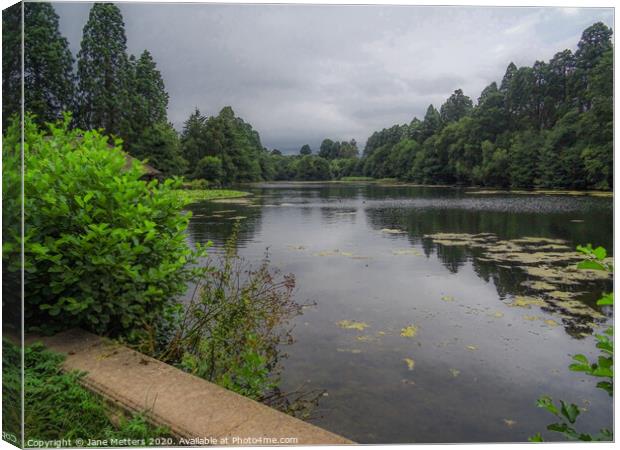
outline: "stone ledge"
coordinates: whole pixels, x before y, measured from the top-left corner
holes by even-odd
[[[51,337],[29,338],[29,342],[40,341],[49,349],[66,355],[64,369],[86,372],[82,383],[89,389],[125,409],[134,412],[148,412],[149,417],[155,424],[166,426],[178,437],[187,439],[218,440],[228,437],[228,444],[248,445],[232,439],[265,439],[296,438],[296,445],[328,445],[355,444],[352,441],[280,412],[150,357],[96,335],[77,329],[61,333]]]

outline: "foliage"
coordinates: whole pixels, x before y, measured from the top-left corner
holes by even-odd
[[[173,193],[173,189],[181,184],[177,180],[168,180],[163,184],[141,181],[142,169],[137,162],[128,167],[121,146],[109,147],[108,138],[94,131],[69,130],[70,116],[63,121],[49,127],[48,135],[38,129],[28,117],[25,123],[24,157],[27,168],[24,179],[25,215],[24,264],[26,285],[25,314],[28,327],[49,331],[78,326],[100,333],[119,334],[138,328],[155,319],[164,307],[185,291],[186,284],[200,269],[189,267],[203,251],[192,251],[186,242],[185,230],[190,216],[181,213],[186,201]],[[3,159],[17,156],[20,152],[11,146],[19,145],[19,123],[14,123],[4,140]],[[3,246],[3,260],[9,261],[20,252],[20,236],[8,235]],[[6,183],[18,185],[20,174],[9,171],[4,174]],[[3,206],[19,212],[19,199],[13,199]],[[19,272],[20,264],[10,264],[8,272]]]
[[[62,112],[72,106],[74,98],[73,60],[67,39],[59,33],[59,19],[50,3],[38,2],[24,2],[24,10],[24,105],[25,109],[34,115],[36,121],[40,123],[59,119]],[[3,12],[3,98],[3,132],[8,127],[8,121],[12,115],[19,112],[21,99],[21,48],[21,3]]]
[[[613,333],[613,327],[609,327],[601,334],[595,335],[597,342],[596,346],[601,352],[596,361],[592,362],[583,354],[572,355],[573,362],[569,367],[570,371],[582,372],[591,376],[604,379],[595,385],[613,397],[613,380],[614,376],[613,361],[614,352]],[[580,413],[579,407],[573,403],[569,404],[560,399],[558,407],[550,396],[543,396],[538,399],[537,406],[545,409],[557,417],[561,421],[547,426],[547,430],[561,433],[569,439],[583,441],[613,441],[613,432],[605,428],[601,429],[598,434],[594,435],[577,431],[574,425]],[[613,271],[613,266],[606,260],[607,252],[603,247],[594,248],[589,244],[585,246],[578,246],[577,250],[584,254],[586,259],[578,264],[577,267],[584,270],[596,270]],[[613,306],[613,292],[604,295],[596,303],[601,306]],[[528,440],[535,442],[543,442],[542,434],[538,433]]]
[[[218,180],[225,184],[260,180],[267,168],[262,163],[264,159],[268,157],[268,152],[261,144],[259,134],[247,123],[235,115],[231,107],[227,106],[223,108],[217,116],[211,117],[204,117],[197,108],[185,123],[181,136],[181,147],[184,158],[188,161],[189,167],[197,168],[202,160],[202,167],[208,166],[209,170],[214,169],[218,176]],[[216,168],[217,164],[215,159],[204,160],[205,157],[219,158],[221,169]],[[193,174],[194,177],[207,178],[197,169]]]
[[[56,120],[61,117],[61,112],[72,106],[74,98],[73,61],[68,42],[59,32],[59,19],[50,3],[38,2],[25,2],[23,6],[24,16],[24,93],[25,109],[33,114],[39,123]],[[6,131],[10,117],[19,113],[21,104],[21,3],[3,10],[3,131]]]
[[[126,137],[130,132],[131,108],[131,67],[126,51],[126,38],[122,15],[118,6],[112,3],[94,3],[90,11],[88,20],[84,28],[80,50],[77,56],[78,92],[77,119],[78,125],[86,129],[95,129],[102,128],[106,134]]]
[[[184,203],[194,203],[194,202],[210,200],[226,198],[236,198],[250,195],[246,192],[224,189],[208,189],[196,187],[195,188],[185,189],[174,189],[172,192],[180,197]],[[201,182],[205,180],[197,180]]]
[[[221,159],[216,156],[206,156],[199,160],[194,171],[193,176],[195,179],[199,178],[204,179],[213,184],[220,185],[225,175],[223,168]]]
[[[64,356],[45,349],[41,344],[33,344],[24,348],[24,381],[25,439],[41,440],[80,439],[129,439],[144,440],[147,446],[150,438],[170,437],[168,429],[151,427],[148,423],[145,414],[136,414],[128,418],[121,416],[118,424],[114,424],[109,417],[112,412],[102,399],[81,386],[80,381],[83,375],[77,372],[63,373],[61,367]],[[3,339],[3,366],[11,369],[12,375],[10,383],[14,384],[14,391],[20,388],[21,379],[18,362],[22,359],[19,347]],[[4,409],[5,413],[11,410]]]
[[[190,303],[169,316],[169,325],[152,329],[149,339],[145,340],[139,349],[159,359],[246,396],[266,403],[290,413],[302,415],[307,412],[306,406],[319,398],[306,392],[297,397],[282,393],[278,388],[280,371],[281,345],[292,342],[290,320],[301,313],[301,306],[292,299],[295,282],[293,275],[283,275],[271,268],[267,255],[258,268],[251,267],[235,253],[238,224],[225,247],[225,253],[214,263],[208,264],[210,269],[196,287],[194,295]]]
[[[130,147],[131,155],[146,162],[159,170],[165,175],[181,175],[185,172],[187,165],[180,152],[180,145],[178,135],[170,123],[160,122],[143,129],[140,134]]]
[[[510,62],[499,88],[493,82],[483,90],[476,105],[458,88],[437,111],[433,104],[429,106],[422,121],[414,117],[410,124],[396,125],[372,134],[366,144],[360,170],[352,174],[376,177],[390,177],[430,184],[456,184],[530,188],[611,189],[613,185],[613,49],[610,29],[602,23],[596,23],[584,30],[575,55],[569,49],[558,53],[548,62],[536,61],[532,67],[518,67]],[[418,146],[404,150],[401,143],[416,142]],[[327,156],[334,143],[324,141]]]

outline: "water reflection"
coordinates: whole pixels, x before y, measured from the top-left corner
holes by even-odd
[[[488,249],[459,245],[444,245],[426,236],[441,233],[477,234],[492,233],[501,241],[533,236],[565,240],[570,248],[589,242],[612,249],[612,200],[603,198],[542,196],[473,196],[464,190],[371,185],[276,183],[248,188],[255,194],[251,205],[216,203],[194,205],[189,238],[195,242],[211,239],[218,248],[229,235],[235,217],[244,216],[238,245],[240,254],[251,261],[259,261],[268,246],[274,265],[297,276],[298,301],[317,301],[317,308],[308,309],[295,325],[296,342],[287,352],[283,384],[293,388],[303,383],[310,388],[326,389],[329,395],[321,401],[319,425],[362,443],[521,441],[544,428],[550,417],[534,405],[539,395],[548,394],[580,404],[587,400],[589,412],[579,418],[585,430],[611,423],[611,401],[586,378],[567,371],[571,353],[595,354],[591,330],[610,321],[611,311],[598,310],[594,302],[600,293],[611,288],[610,280],[589,280],[568,286],[558,283],[563,290],[585,292],[574,299],[597,313],[593,318],[572,307],[572,312],[553,307],[561,304],[528,283],[535,280],[516,264],[489,260]],[[346,320],[366,322],[370,326],[362,331],[341,329],[337,322]],[[401,328],[414,324],[420,332],[413,339],[400,336]],[[542,297],[545,304],[532,303],[531,297]],[[416,361],[411,371],[406,359]]]

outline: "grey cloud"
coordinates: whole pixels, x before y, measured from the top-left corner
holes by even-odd
[[[508,63],[531,64],[537,59],[548,59],[564,48],[575,48],[582,30],[597,20],[613,24],[613,10],[599,8],[571,10],[556,8],[415,7],[397,6],[162,4],[119,3],[125,19],[129,52],[139,54],[145,47],[153,54],[162,73],[170,96],[169,117],[178,129],[196,105],[204,113],[215,114],[227,104],[259,131],[265,146],[295,153],[304,142],[317,149],[322,138],[355,139],[362,144],[373,131],[399,123],[407,123],[415,116],[422,117],[429,103],[439,107],[455,89],[460,88],[475,100],[486,85],[501,78]],[[55,3],[55,7],[61,18],[61,28],[76,54],[90,5],[86,3]]]

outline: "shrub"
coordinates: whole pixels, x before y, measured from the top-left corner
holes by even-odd
[[[95,131],[69,130],[70,117],[66,116],[63,122],[50,126],[48,135],[38,129],[28,117],[25,122],[24,159],[26,168],[24,180],[25,237],[24,241],[25,273],[25,318],[27,326],[47,332],[78,326],[100,333],[119,335],[141,328],[159,316],[164,308],[186,289],[187,282],[200,271],[190,267],[204,250],[191,250],[186,241],[185,232],[190,215],[181,213],[186,200],[171,191],[180,186],[179,180],[167,180],[163,183],[141,181],[142,167],[135,161],[128,167],[119,141],[113,147],[108,144],[108,138]],[[4,139],[3,156],[20,152],[14,146],[19,144],[19,127],[12,126]],[[20,250],[19,237],[13,236],[3,246],[3,261],[13,261]],[[11,171],[4,174],[9,184],[19,184],[19,172]],[[19,272],[19,264],[8,264],[9,272]],[[18,201],[5,206],[19,208]]]

